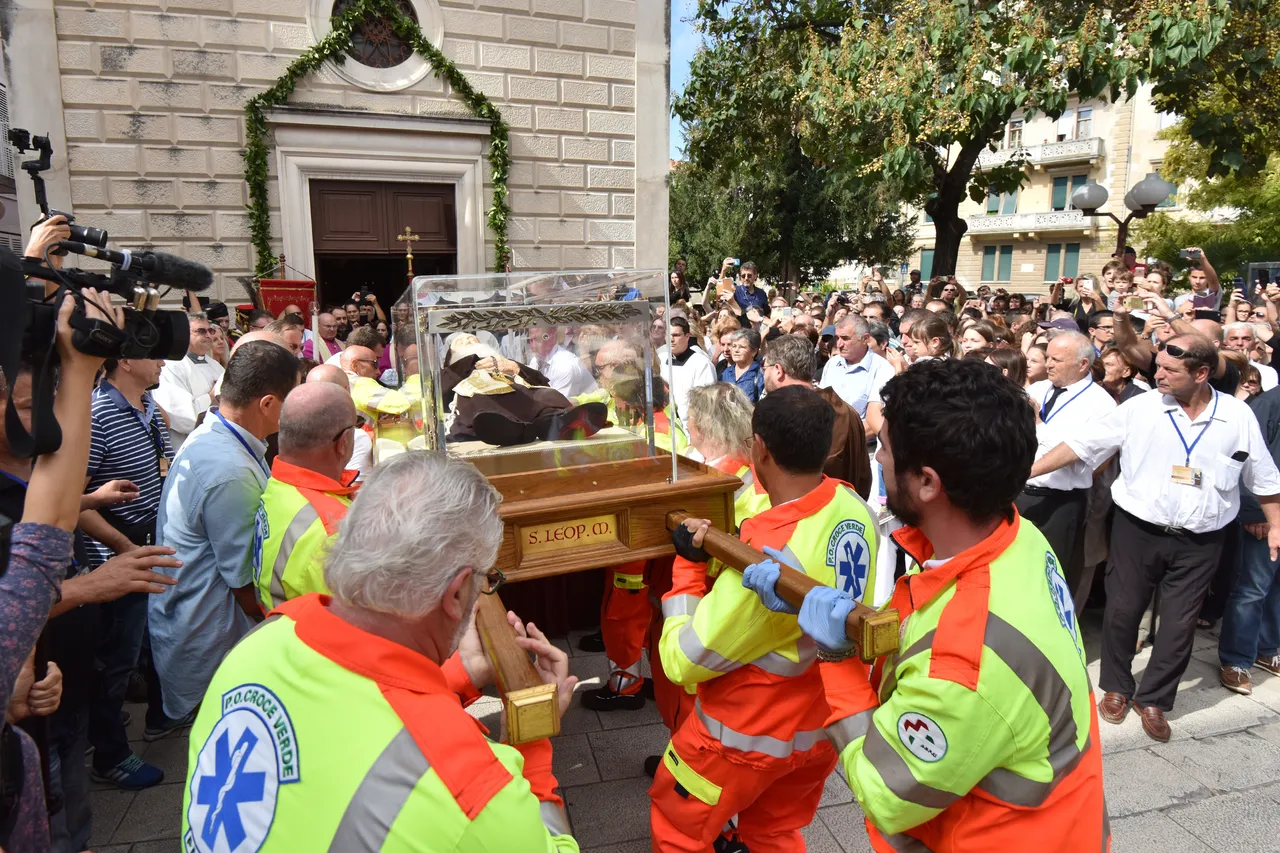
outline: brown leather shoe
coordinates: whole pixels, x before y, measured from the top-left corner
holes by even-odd
[[[1134,701],[1134,707],[1139,713],[1143,729],[1149,737],[1160,742],[1167,742],[1170,738],[1171,730],[1162,710],[1154,706],[1141,706]]]
[[[1252,694],[1252,687],[1248,670],[1234,666],[1221,666],[1220,671],[1220,681],[1224,687],[1233,692],[1247,696]]]
[[[1121,694],[1114,692],[1106,692],[1098,705],[1099,714],[1103,720],[1113,724],[1118,724],[1122,723],[1127,714],[1129,707],[1129,699]]]
[[[1280,654],[1267,657],[1256,657],[1255,664],[1261,668],[1276,675],[1280,675]]]

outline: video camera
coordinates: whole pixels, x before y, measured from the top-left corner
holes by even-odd
[[[162,285],[196,292],[212,286],[212,272],[205,266],[167,253],[108,249],[108,233],[102,229],[74,224],[72,217],[49,207],[41,173],[51,168],[52,146],[47,136],[31,137],[27,130],[11,129],[8,140],[21,152],[36,150],[40,157],[20,163],[32,179],[36,201],[43,215],[37,225],[60,215],[68,220],[72,239],[46,246],[44,258],[22,258],[0,248],[0,364],[10,388],[22,363],[30,363],[33,374],[32,428],[29,435],[17,417],[10,399],[6,420],[8,441],[18,455],[33,456],[54,451],[61,443],[61,433],[51,412],[57,355],[55,342],[58,308],[69,290],[77,301],[70,320],[75,348],[88,355],[114,359],[179,359],[187,352],[190,328],[183,312],[159,310]],[[117,294],[126,301],[122,325],[110,320],[89,319],[81,292],[84,287]],[[51,256],[70,252],[111,262],[111,271],[102,274],[76,269],[57,270]],[[44,281],[58,285],[51,293]]]

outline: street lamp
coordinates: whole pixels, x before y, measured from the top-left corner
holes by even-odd
[[[1107,201],[1109,196],[1107,189],[1092,180],[1075,190],[1071,196],[1072,205],[1086,216],[1106,215],[1118,224],[1116,257],[1123,257],[1129,223],[1136,218],[1144,218],[1158,208],[1176,188],[1154,173],[1150,173],[1129,190],[1124,197],[1124,205],[1131,212],[1122,220],[1110,212],[1098,212]]]

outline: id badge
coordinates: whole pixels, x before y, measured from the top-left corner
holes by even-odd
[[[1172,466],[1171,482],[1175,484],[1199,487],[1202,485],[1202,473],[1201,469],[1184,466]]]
[[[159,471],[162,478],[166,477],[169,471],[170,462],[168,458],[161,456],[159,460]]]

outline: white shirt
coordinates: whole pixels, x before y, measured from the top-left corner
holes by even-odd
[[[594,378],[581,359],[557,343],[545,360],[535,356],[530,359],[529,366],[543,374],[548,380],[551,387],[570,399],[597,390],[598,386]]]
[[[353,431],[354,438],[353,451],[351,458],[345,467],[352,470],[358,470],[360,474],[357,480],[363,481],[373,466],[372,456],[373,452],[372,440],[368,433],[361,427],[356,427]]]
[[[198,418],[210,408],[215,387],[224,373],[224,368],[209,356],[200,357],[189,354],[180,360],[166,361],[162,368],[158,386],[152,393],[155,400],[168,416],[170,442],[175,451],[179,449],[189,434],[195,430]]]
[[[1256,495],[1280,495],[1280,475],[1262,435],[1256,417],[1243,401],[1215,391],[1213,398],[1193,423],[1173,397],[1154,392],[1134,397],[1066,439],[1066,444],[1092,469],[1120,449],[1120,473],[1111,490],[1116,506],[1149,523],[1184,528],[1199,533],[1218,530],[1236,517],[1240,507],[1240,482]],[[1199,487],[1170,482],[1174,466],[1185,466],[1200,470],[1202,483]],[[1247,455],[1242,461],[1231,458],[1240,451]],[[1189,460],[1184,444],[1193,446]]]
[[[1117,404],[1106,390],[1088,376],[1066,387],[1056,401],[1045,422],[1037,423],[1037,460],[1092,422],[1114,411]],[[1082,461],[1028,481],[1028,485],[1043,488],[1070,490],[1091,488],[1093,481],[1093,468]],[[1052,395],[1054,385],[1048,380],[1042,380],[1028,387],[1027,393],[1039,411],[1043,412],[1046,401]],[[1041,421],[1047,417],[1042,414]]]
[[[658,350],[662,377],[668,384],[677,415],[682,423],[687,422],[689,392],[694,388],[715,383],[718,380],[714,366],[708,357],[696,347],[690,347],[687,358],[680,364],[673,365],[669,347],[665,345]]]
[[[1259,371],[1262,391],[1267,391],[1276,387],[1280,382],[1280,377],[1275,368],[1250,360],[1250,364]]]
[[[833,356],[824,368],[818,387],[831,388],[852,408],[856,410],[860,417],[865,417],[869,402],[880,402],[880,391],[889,380],[895,376],[894,368],[887,360],[868,349],[861,361],[851,365],[840,355]]]

